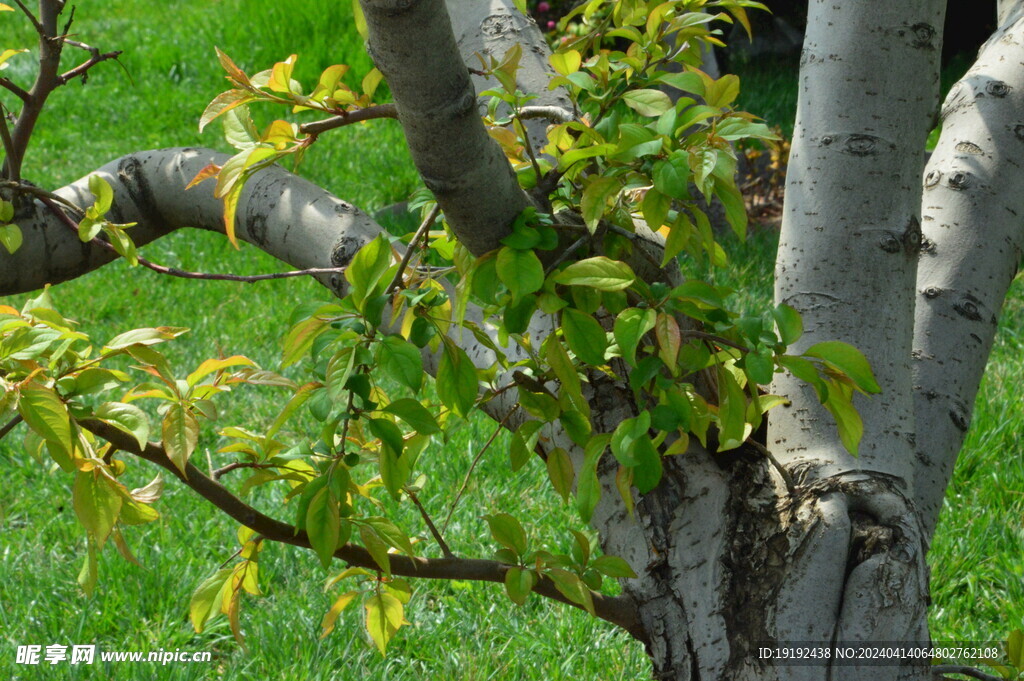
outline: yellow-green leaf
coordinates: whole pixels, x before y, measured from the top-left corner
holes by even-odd
[[[162,442],[168,457],[184,475],[187,462],[198,444],[199,426],[198,421],[195,416],[186,406],[179,402],[171,404],[162,422]]]
[[[70,454],[72,445],[70,421],[67,407],[53,390],[31,381],[21,388],[18,406],[19,413],[31,429],[45,440],[57,446],[63,451]]]
[[[366,603],[366,628],[371,638],[382,655],[386,653],[387,645],[404,622],[404,609],[402,603],[394,596],[385,592],[381,592],[370,597]]]
[[[358,591],[347,591],[337,598],[323,618],[321,625],[323,630],[320,639],[324,638],[332,632],[335,626],[336,620],[341,613],[359,593]]]
[[[77,472],[73,490],[73,505],[79,521],[96,542],[98,550],[102,548],[117,520],[123,501],[122,497],[111,487],[106,478],[96,471]]]

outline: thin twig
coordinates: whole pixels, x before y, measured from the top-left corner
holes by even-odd
[[[451,506],[447,516],[442,527],[442,532],[446,532],[449,524],[458,504],[467,488],[471,477],[477,465],[484,454],[504,427],[506,423],[511,416],[519,407],[518,403],[507,413],[499,423],[497,427],[483,447],[476,455]]]
[[[392,281],[386,290],[386,294],[390,294],[401,287],[403,273],[407,267],[414,251],[416,243],[428,233],[430,227],[434,222],[440,213],[440,206],[436,203],[434,208],[430,211],[426,218],[421,224],[410,241],[405,254]]]
[[[194,280],[207,280],[230,281],[245,283],[254,283],[260,281],[324,274],[335,274],[344,272],[345,267],[318,268],[254,275],[243,275],[193,272],[165,266],[154,263],[140,256],[136,256],[138,264],[160,274]],[[39,200],[51,210],[63,223],[77,234],[78,226],[56,204],[53,200],[47,197],[40,197]],[[94,237],[88,242],[121,256],[114,247],[108,242]]]
[[[4,180],[0,180],[0,187],[13,189],[16,192],[28,194],[41,198],[47,198],[59,203],[72,210],[78,214],[84,216],[85,212],[83,209],[67,199],[44,189],[24,182]]]
[[[155,443],[148,443],[142,448],[132,436],[105,422],[93,419],[78,420],[78,424],[124,451],[159,465],[225,514],[253,530],[268,541],[308,548],[312,546],[307,532],[268,516],[244,502],[227,489],[207,476],[191,462],[186,463],[184,473],[171,461],[162,447]],[[390,558],[392,573],[399,576],[435,579],[481,581],[503,583],[509,566],[493,560],[466,558],[425,558],[393,554]],[[594,611],[598,617],[624,628],[635,636],[642,635],[635,603],[629,596],[611,597],[592,591]],[[378,562],[363,546],[346,543],[334,552],[335,557],[351,565],[379,570]],[[545,576],[538,581],[533,590],[540,595],[579,608],[583,607],[561,593],[551,579]]]
[[[362,121],[385,118],[398,119],[397,109],[394,104],[388,103],[359,109],[329,118],[300,125],[299,131],[304,134],[315,135],[334,129]]]
[[[454,555],[445,541],[443,537],[434,524],[428,513],[419,500],[416,494],[406,487],[404,490],[420,513],[434,539],[438,544],[446,558],[453,558]]]
[[[1002,681],[1002,677],[991,675],[969,666],[963,665],[936,665],[931,668],[933,675],[943,678],[942,675],[947,674],[960,674],[972,677],[981,681]]]
[[[45,30],[42,24],[30,10],[23,4],[22,0],[14,0],[15,2],[32,23],[35,29],[41,36],[45,36]]]
[[[790,473],[782,465],[770,450],[766,447],[752,438],[748,438],[746,442],[760,453],[766,457],[780,475],[784,482],[791,497],[796,495],[796,485]]]
[[[75,78],[81,77],[84,83],[86,79],[88,71],[95,65],[105,61],[118,58],[123,52],[119,50],[96,55],[74,68],[58,76],[57,81],[58,85],[64,85]]]
[[[586,243],[590,240],[590,236],[583,236],[567,248],[545,271],[545,277],[555,270],[558,266],[569,258]]]
[[[0,429],[0,441],[19,424],[23,421],[23,417],[19,414],[14,417],[5,425]]]
[[[752,349],[748,347],[730,340],[723,337],[696,330],[681,331],[681,335],[685,337],[698,338],[739,350],[746,353],[753,353]]]
[[[215,480],[219,480],[224,475],[234,470],[245,468],[262,468],[266,467],[266,464],[255,463],[251,462],[233,462],[217,469],[211,469],[211,477]]]

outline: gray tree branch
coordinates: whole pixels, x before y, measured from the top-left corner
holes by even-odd
[[[368,47],[375,63],[385,76],[394,98],[412,158],[425,184],[435,195],[457,237],[473,253],[479,255],[499,247],[501,238],[510,232],[512,221],[528,206],[528,201],[500,147],[488,135],[479,116],[476,97],[467,68],[460,53],[443,0],[361,0],[369,29]]]
[[[925,172],[923,203],[923,247],[916,283],[917,300],[914,337],[914,403],[917,428],[914,491],[928,529],[935,525],[952,471],[967,432],[975,398],[997,330],[997,319],[1011,281],[1017,273],[1024,250],[1024,121],[1024,5],[1017,4],[1010,23],[1003,25],[982,48],[977,61],[951,91],[942,110],[942,135]]]

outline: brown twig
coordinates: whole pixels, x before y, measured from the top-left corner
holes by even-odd
[[[152,442],[141,448],[135,438],[102,421],[87,419],[77,423],[120,449],[163,467],[194,491],[230,517],[271,541],[307,548],[312,548],[307,532],[268,516],[243,502],[230,491],[206,475],[191,463],[187,463],[183,474],[159,445]],[[509,565],[490,560],[452,557],[432,559],[392,554],[389,558],[392,573],[400,576],[433,579],[479,581],[503,583]],[[594,611],[598,617],[624,628],[636,637],[642,636],[634,601],[625,596],[611,597],[592,592]],[[351,565],[379,571],[379,566],[368,550],[358,545],[346,544],[335,551],[334,556]],[[578,608],[582,607],[561,594],[549,578],[542,576],[533,590],[538,594]]]
[[[443,537],[434,524],[428,513],[419,500],[416,494],[406,487],[405,492],[416,507],[428,528],[431,534],[441,549],[443,554],[447,558],[452,558],[454,555],[445,541]]]
[[[45,36],[45,30],[43,26],[33,13],[23,4],[22,0],[14,0],[15,2],[31,22],[40,36]]]
[[[434,208],[430,211],[426,218],[419,227],[412,238],[393,279],[386,290],[387,295],[395,292],[401,285],[402,276],[410,261],[415,248],[415,244],[429,232],[429,228],[433,224],[440,212],[440,206],[435,204]]]
[[[211,469],[211,476],[214,480],[218,480],[224,475],[234,470],[246,468],[264,468],[268,465],[259,463],[247,462],[233,462],[217,469]]]
[[[769,449],[752,438],[748,438],[745,442],[766,457],[779,474],[784,482],[791,497],[795,497],[796,491],[796,485],[790,473],[783,466]]]
[[[318,268],[254,275],[245,275],[193,272],[165,266],[154,263],[137,255],[138,264],[157,273],[186,279],[199,280],[231,281],[245,283],[254,283],[260,281],[324,274],[335,274],[344,272],[345,267]],[[52,199],[40,196],[39,200],[51,210],[65,226],[78,234],[78,225],[60,209]],[[98,238],[93,238],[88,242],[121,256],[111,243]]]
[[[545,271],[545,277],[555,270],[558,266],[569,258],[580,248],[590,240],[590,236],[583,236],[568,247],[554,262],[549,265]]]
[[[90,59],[76,67],[58,76],[57,77],[57,85],[63,85],[76,78],[81,77],[84,83],[87,77],[87,72],[95,65],[105,61],[118,58],[123,52],[119,50],[100,54],[97,49],[96,52]]]
[[[6,78],[0,77],[0,86],[9,91],[19,98],[24,102],[28,102],[30,99],[29,93],[8,79]]]
[[[746,353],[753,353],[752,349],[748,347],[717,335],[695,330],[686,330],[681,332],[681,335],[685,337],[697,338],[736,349]]]
[[[327,131],[366,120],[386,118],[397,119],[397,109],[394,104],[388,103],[359,109],[329,118],[300,125],[299,130],[302,134],[317,135]]]
[[[6,424],[0,429],[0,441],[15,428],[19,424],[23,421],[23,419],[20,414],[14,417]]]
[[[502,418],[497,427],[488,440],[474,458],[469,469],[457,494],[453,501],[442,527],[442,532],[446,532],[449,524],[458,504],[467,488],[471,477],[477,465],[484,454],[502,430],[510,417],[519,407],[518,403]]]

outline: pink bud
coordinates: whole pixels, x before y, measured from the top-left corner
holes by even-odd
[[[549,30],[553,30],[556,26],[556,22],[552,20],[547,21],[547,29]]]
[[[548,2],[542,1],[537,5],[537,10],[542,13],[546,13],[550,10],[550,6]]]

